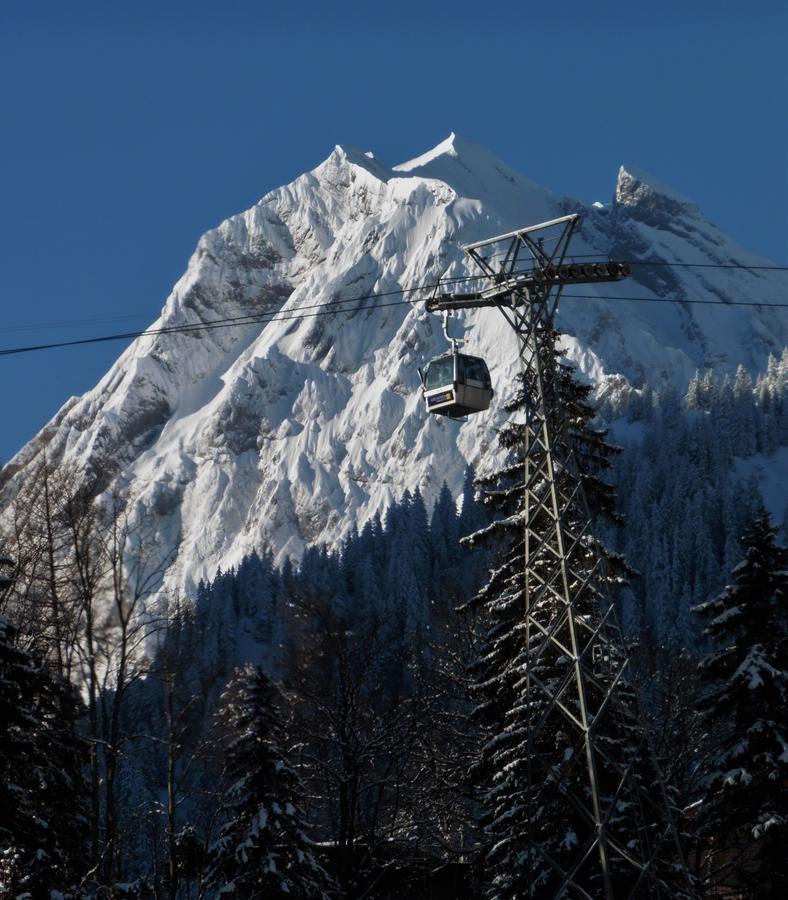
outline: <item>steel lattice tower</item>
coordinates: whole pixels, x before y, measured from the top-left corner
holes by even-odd
[[[523,451],[522,547],[525,604],[523,630],[527,658],[523,704],[529,764],[527,851],[532,865],[550,873],[547,889],[551,897],[660,898],[692,895],[665,786],[638,715],[625,644],[614,606],[607,595],[607,560],[593,533],[572,419],[565,403],[561,381],[567,375],[557,362],[554,319],[563,284],[615,281],[626,276],[629,267],[615,263],[566,264],[568,244],[579,218],[569,216],[462,248],[490,279],[487,287],[473,294],[441,295],[426,302],[430,310],[451,310],[495,305],[517,335],[526,402]],[[545,850],[539,831],[545,811],[562,805],[582,824],[573,853],[558,860]],[[557,733],[571,749],[557,765],[555,751]]]

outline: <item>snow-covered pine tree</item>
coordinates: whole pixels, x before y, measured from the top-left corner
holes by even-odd
[[[698,823],[708,848],[707,873],[709,886],[732,886],[739,896],[761,900],[788,896],[788,636],[788,551],[775,542],[777,529],[771,525],[767,513],[762,509],[742,538],[746,558],[732,572],[732,582],[719,596],[696,607],[712,647],[700,664],[701,698],[698,704],[708,745],[709,768],[705,775]]]
[[[330,879],[318,861],[299,808],[300,779],[287,760],[280,708],[281,697],[277,689],[260,667],[246,666],[237,673],[223,696],[222,716],[230,732],[226,766],[227,790],[223,807],[226,819],[217,842],[211,849],[207,876],[208,896],[266,897],[313,898],[327,899]]]
[[[598,519],[616,519],[613,491],[601,477],[612,451],[603,433],[590,427],[589,387],[575,382],[571,369],[548,359],[547,404],[535,412],[528,372],[506,409],[511,415],[526,409],[527,423],[509,422],[499,437],[510,458],[501,469],[480,481],[497,520],[468,539],[468,543],[490,542],[498,546],[497,564],[473,603],[485,608],[489,624],[477,671],[478,713],[489,734],[480,769],[486,788],[489,840],[490,898],[681,896],[680,888],[666,886],[657,870],[668,871],[673,860],[673,832],[628,684],[619,632],[603,595],[612,581],[624,581],[627,569],[589,533],[589,506]],[[553,441],[555,496],[551,499],[545,461],[549,442]],[[557,562],[561,544],[554,538],[562,528],[565,562]],[[599,797],[599,808],[592,809],[592,781]],[[617,633],[603,642],[599,636],[612,630]],[[579,672],[585,672],[581,690]]]
[[[431,580],[434,590],[436,610],[441,612],[456,607],[462,574],[461,563],[462,556],[459,544],[459,520],[454,499],[444,480],[430,518],[430,537],[432,561],[432,571]]]
[[[83,777],[83,767],[87,758],[86,744],[77,734],[76,724],[82,706],[75,692],[67,682],[48,673],[45,667],[17,644],[17,631],[6,618],[0,617],[0,721],[4,724],[0,746],[0,895],[9,897],[50,898],[50,890],[64,891],[80,879],[87,852],[86,790]]]

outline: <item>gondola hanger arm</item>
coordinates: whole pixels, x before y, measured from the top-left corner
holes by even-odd
[[[451,346],[453,352],[457,353],[459,346],[465,343],[464,338],[453,338],[448,331],[449,310],[442,310],[442,322],[444,335]]]

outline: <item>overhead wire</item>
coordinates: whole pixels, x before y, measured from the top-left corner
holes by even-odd
[[[150,311],[145,313],[137,313],[117,316],[88,318],[47,322],[12,325],[0,327],[0,335],[10,333],[29,331],[38,331],[59,328],[75,327],[81,325],[99,324],[140,319],[150,319],[156,316],[156,312]]]
[[[747,271],[788,271],[788,265],[772,264],[761,264],[745,265],[738,263],[700,263],[657,260],[632,260],[624,258],[616,257],[617,262],[626,262],[631,266],[639,266],[644,267],[651,266],[689,268],[736,269]],[[579,254],[567,253],[564,259],[564,264],[571,264],[573,260],[590,259],[599,260],[601,255],[597,253],[589,254]],[[483,261],[488,262],[510,255],[510,250],[501,250],[483,256]],[[559,238],[557,236],[544,239],[545,243],[553,242]]]
[[[140,330],[66,341],[52,342],[28,346],[0,349],[0,357],[30,352],[151,336],[212,330],[219,328],[284,321],[290,321],[345,312],[359,312],[378,309],[396,305],[413,304],[413,300],[399,300],[351,310],[334,308],[350,303],[359,304],[371,299],[426,291],[448,283],[468,282],[488,278],[485,274],[446,278],[434,283],[376,292],[351,298],[339,298],[325,302],[296,306],[289,309],[248,314],[152,329]],[[299,313],[303,310],[316,310],[312,312],[293,315],[288,313]]]
[[[490,277],[485,274],[442,278],[439,282],[370,293],[356,297],[338,298],[325,302],[296,306],[289,309],[248,314],[198,322],[79,339],[0,349],[0,357],[40,351],[160,335],[209,331],[220,328],[298,320],[342,313],[369,311],[404,304],[412,305],[416,300],[405,299],[350,309],[341,308],[347,304],[362,304],[368,300],[428,291],[444,285],[470,282]],[[758,309],[771,308],[788,308],[787,302],[722,301],[678,298],[638,297],[619,295],[592,295],[563,293],[563,298],[592,300],[592,299],[722,306],[751,306]],[[680,265],[716,268],[740,268],[748,270],[753,267],[723,264],[659,263],[650,263],[646,261],[632,261],[630,265]],[[767,268],[788,271],[788,267],[772,266]],[[116,317],[120,319],[131,317]]]
[[[626,260],[630,266],[653,266],[677,268],[701,268],[724,269],[739,269],[745,271],[759,271],[763,270],[772,271],[788,271],[788,266],[776,265],[744,265],[733,263],[702,263],[659,261],[635,260]],[[584,258],[590,258],[590,255],[583,257]]]
[[[437,282],[409,287],[375,292],[357,297],[341,298],[315,304],[298,306],[290,309],[308,309],[332,305],[361,302],[365,300],[429,290],[446,284],[479,280],[490,277],[486,274],[479,274],[442,278]],[[38,330],[46,330],[50,328],[67,327],[80,324],[92,324],[152,317],[156,314],[148,312],[114,317],[91,318],[44,323],[33,323],[0,328],[0,334],[19,331]],[[208,320],[204,323],[182,326],[186,328],[201,328],[208,324],[215,324],[227,322],[237,322],[241,324],[246,318],[257,320],[258,313],[252,313],[242,316],[237,316],[216,320]],[[165,332],[146,330],[133,333],[139,335]],[[116,336],[120,338],[126,337],[126,333]]]
[[[654,266],[684,268],[740,269],[744,271],[761,270],[788,271],[788,265],[776,264],[765,265],[761,264],[746,265],[738,263],[699,263],[665,260],[634,260],[623,257],[615,257],[616,262],[625,262],[631,266]],[[572,260],[589,259],[600,260],[601,254],[596,253],[592,254],[566,254],[565,264],[571,264]],[[494,256],[506,255],[502,251]],[[613,256],[609,256],[607,260],[613,260]]]
[[[339,298],[322,303],[317,303],[307,306],[294,307],[294,309],[309,309],[330,304],[353,303],[376,298],[428,290],[447,284],[469,281],[477,281],[490,277],[484,273],[479,275],[462,275],[450,278],[443,278],[430,284],[421,284],[407,288],[397,288],[387,291],[376,291],[370,294],[364,294],[358,297],[351,297]],[[149,318],[156,315],[153,311],[143,313],[132,313],[122,316],[111,316],[86,319],[64,319],[57,322],[33,322],[23,325],[13,325],[0,327],[0,335],[16,331],[45,331],[50,328],[62,328],[74,325],[89,325],[101,322],[120,322],[135,319]],[[235,321],[258,315],[250,312],[249,316],[231,316],[225,319],[208,320],[208,325],[217,322]],[[195,323],[194,328],[203,327]]]
[[[148,318],[156,314],[150,312],[108,317],[101,317],[40,323],[32,323],[0,327],[0,334],[24,331],[46,330],[51,328],[72,327],[84,324],[92,324]],[[703,268],[788,271],[788,266],[775,265],[745,266],[737,264],[703,263],[633,260],[619,260],[631,266],[694,267]],[[368,298],[402,294],[434,288],[445,284],[470,281],[490,277],[484,274],[443,278],[438,282],[414,287],[374,293],[363,297],[339,299],[329,302],[336,303],[357,302]],[[599,259],[599,254],[576,254],[567,257],[567,264],[571,264],[571,260],[592,258]],[[244,316],[216,321],[232,321],[248,318]],[[488,260],[505,254],[500,253],[487,258]],[[321,303],[314,306],[326,305]]]
[[[208,331],[248,324],[268,324],[272,322],[293,321],[340,313],[369,311],[403,304],[412,305],[412,301],[398,300],[354,310],[340,309],[320,309],[313,312],[288,316],[287,310],[256,316],[238,317],[224,320],[212,320],[207,323],[203,323],[100,336],[76,340],[4,349],[0,349],[0,356],[5,356],[37,351],[143,337],[179,333],[191,333],[201,331]],[[318,304],[323,307],[331,304]],[[310,307],[298,307],[301,309]]]
[[[734,306],[754,307],[759,309],[768,308],[788,308],[788,302],[729,301],[719,301],[696,299],[657,297],[636,297],[620,295],[594,295],[572,294],[563,292],[561,298],[581,299],[620,300],[643,302],[670,303],[698,305],[711,305],[723,307]]]

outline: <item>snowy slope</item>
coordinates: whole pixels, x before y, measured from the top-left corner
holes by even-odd
[[[109,468],[132,499],[133,514],[156,528],[159,541],[180,548],[168,576],[169,587],[189,590],[201,576],[233,564],[254,547],[269,544],[280,556],[300,554],[305,542],[334,541],[409,489],[419,488],[431,501],[444,479],[458,492],[466,462],[485,464],[501,415],[498,405],[464,423],[426,417],[419,398],[417,366],[446,348],[438,318],[394,295],[348,304],[341,314],[141,338],[128,348],[92,392],[71,400],[4,470],[6,497],[31,472],[44,446],[51,461],[72,461],[83,467]],[[205,234],[153,327],[204,323],[236,316],[316,310],[321,304],[416,286],[468,272],[459,244],[580,210],[585,218],[573,252],[697,263],[769,264],[726,238],[693,204],[633,168],[621,168],[611,205],[589,207],[553,194],[515,172],[478,145],[453,135],[428,153],[391,169],[365,153],[339,146],[321,165]],[[566,298],[558,317],[569,355],[602,390],[672,380],[684,384],[696,368],[711,366],[763,368],[768,352],[779,352],[788,341],[784,312],[690,306],[681,299],[784,300],[780,273],[657,267],[637,270],[623,286],[604,285],[596,293],[660,297],[666,304]],[[498,397],[505,396],[515,370],[515,341],[500,315],[490,310],[465,316],[469,350],[488,359]],[[568,290],[594,298],[594,289]]]

